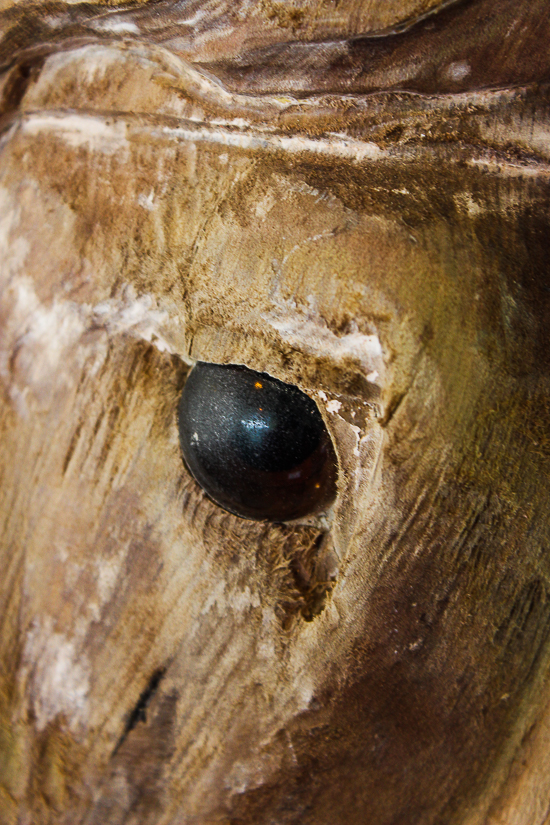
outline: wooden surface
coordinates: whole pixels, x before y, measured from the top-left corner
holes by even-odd
[[[17,825],[545,825],[550,807],[548,680],[550,619],[549,463],[550,459],[549,240],[548,4],[542,2],[348,3],[316,3],[192,4],[3,4],[0,182],[1,581],[0,588],[0,823]],[[303,523],[271,525],[234,518],[207,500],[182,465],[174,413],[187,371],[195,360],[245,364],[299,386],[318,401],[340,461],[338,496],[332,512]]]

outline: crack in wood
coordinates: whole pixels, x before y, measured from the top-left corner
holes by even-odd
[[[131,732],[139,722],[147,722],[147,709],[151,701],[156,693],[161,682],[166,673],[166,668],[164,667],[154,671],[146,687],[141,693],[137,702],[127,719],[124,730],[114,750],[111,758],[115,756]]]

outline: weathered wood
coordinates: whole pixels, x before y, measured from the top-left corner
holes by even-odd
[[[548,377],[549,237],[548,6],[542,2],[348,2],[325,7],[315,3],[197,4],[3,4],[0,206],[1,552],[0,823],[258,825],[364,825],[544,825],[550,808],[548,680],[550,616],[549,517],[550,401]],[[229,515],[207,500],[182,466],[175,417],[177,400],[190,365],[196,360],[245,364],[298,385],[318,401],[339,457],[339,490],[332,513],[297,524],[261,524]]]

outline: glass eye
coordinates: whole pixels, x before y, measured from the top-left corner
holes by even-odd
[[[200,362],[189,373],[178,407],[179,436],[184,460],[189,470],[208,496],[223,508],[241,517],[259,520],[285,521],[320,511],[334,499],[336,488],[336,459],[332,443],[316,404],[295,386],[284,383],[268,375],[235,365],[218,365]]]

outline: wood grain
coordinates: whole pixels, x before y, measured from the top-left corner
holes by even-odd
[[[291,825],[544,825],[550,808],[548,769],[550,357],[547,330],[550,299],[547,9],[545,3],[349,3],[327,12],[314,3],[183,5],[180,11],[161,2],[105,5],[22,3],[4,6],[0,180],[1,582],[0,589],[0,822],[4,825]],[[211,503],[188,475],[180,458],[175,415],[187,372],[196,360],[243,364],[299,386],[317,401],[334,443],[339,463],[338,497],[331,512],[301,523],[267,524],[238,519]],[[174,30],[196,14],[185,38]]]

